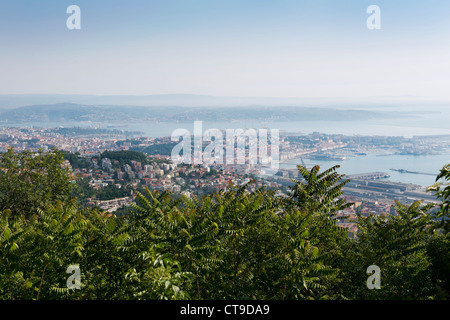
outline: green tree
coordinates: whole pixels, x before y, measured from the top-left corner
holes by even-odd
[[[24,217],[14,216],[10,217],[10,213],[7,209],[0,217],[0,299],[102,299],[184,299],[189,297],[183,288],[190,282],[189,274],[181,271],[178,262],[168,257],[164,258],[156,254],[155,244],[142,241],[144,233],[133,225],[126,219],[107,215],[95,210],[87,209],[79,211],[75,201],[68,204],[49,205],[45,210],[37,209],[38,213],[26,221]],[[69,276],[66,272],[68,265],[79,265],[81,272],[81,290],[68,289],[65,282]]]
[[[320,241],[314,217],[293,209],[288,212],[284,212],[282,201],[274,196],[274,192],[261,189],[251,192],[247,191],[248,185],[236,187],[231,186],[214,194],[200,198],[173,198],[171,194],[146,191],[144,195],[138,194],[138,202],[131,212],[132,219],[145,231],[141,242],[156,242],[163,257],[171,257],[180,263],[182,270],[192,273],[194,282],[190,296],[199,299],[303,299],[322,298],[326,282],[336,271],[323,262],[327,255],[320,251],[318,247]]]
[[[341,197],[343,194],[343,187],[350,181],[343,175],[338,173],[337,169],[341,166],[337,165],[320,172],[320,166],[314,166],[309,170],[303,166],[297,166],[302,179],[298,180],[293,179],[295,185],[290,188],[290,196],[286,201],[287,208],[294,208],[300,211],[304,217],[310,220],[309,232],[317,239],[316,244],[320,251],[323,255],[324,263],[335,270],[333,277],[328,277],[326,285],[322,286],[322,295],[334,299],[343,298],[342,284],[345,280],[345,261],[351,245],[351,239],[347,236],[347,232],[344,228],[337,226],[336,213],[353,205]]]
[[[15,153],[13,149],[9,149],[6,153],[0,155],[0,211],[9,209],[13,215],[21,215],[28,216],[35,213],[38,208],[43,209],[48,204],[55,204],[59,201],[66,202],[70,200],[72,185],[69,174],[68,169],[63,167],[63,157],[62,153],[55,149],[46,153],[42,151],[35,153],[29,151],[25,151],[20,153]]]
[[[11,299],[48,299],[59,297],[55,291],[67,278],[66,270],[67,266],[77,261],[83,252],[82,233],[87,220],[78,212],[75,203],[64,204],[60,202],[55,206],[48,205],[45,210],[37,209],[36,213],[27,220],[22,216],[16,216],[9,217],[10,211],[3,212],[1,221],[0,232],[1,279],[0,277],[1,286],[8,289],[1,293]]]
[[[338,174],[336,170],[341,166],[337,165],[332,167],[320,173],[320,166],[315,166],[310,170],[298,164],[297,168],[303,179],[304,180],[293,180],[295,185],[291,188],[290,203],[295,205],[298,209],[319,212],[331,216],[338,211],[351,206],[353,204],[339,198],[343,193],[343,188],[350,180],[344,179],[345,175]]]
[[[442,226],[447,234],[450,230],[450,222],[449,224],[450,218],[449,213],[450,213],[449,209],[450,205],[450,163],[442,168],[436,179],[436,182],[433,186],[431,186],[426,190],[434,193],[437,198],[442,201],[440,207],[441,209],[436,217],[437,218],[442,221]],[[442,183],[437,182],[437,181],[444,178],[447,184],[444,188]]]
[[[436,286],[432,280],[430,259],[427,254],[427,244],[433,236],[435,232],[432,222],[432,215],[429,210],[433,205],[422,205],[419,200],[408,206],[397,202],[396,207],[397,215],[369,215],[369,217],[358,216],[358,235],[348,260],[347,275],[351,280],[347,281],[346,294],[353,299],[379,299],[386,300],[409,299],[415,300],[420,299],[432,299],[436,293]],[[368,289],[366,285],[367,277],[366,270],[371,264],[379,267],[381,271],[381,289]]]
[[[432,266],[433,279],[437,282],[437,286],[439,291],[438,297],[449,299],[450,297],[450,218],[449,214],[450,196],[450,163],[442,168],[436,179],[436,184],[428,188],[428,191],[434,192],[438,200],[441,200],[440,209],[434,216],[436,225],[440,229],[440,233],[428,243],[427,250]],[[447,184],[444,188],[444,183],[437,183],[439,179],[444,179]]]

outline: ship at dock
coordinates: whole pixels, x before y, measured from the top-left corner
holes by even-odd
[[[348,159],[348,157],[335,155],[321,154],[316,154],[314,155],[309,155],[308,158],[314,160],[318,160],[335,161],[343,161]]]

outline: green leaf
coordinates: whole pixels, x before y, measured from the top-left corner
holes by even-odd
[[[16,251],[19,247],[17,243],[15,242],[13,242],[10,247],[9,251],[12,252]]]

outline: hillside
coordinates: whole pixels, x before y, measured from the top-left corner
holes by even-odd
[[[326,121],[339,121],[376,119],[397,117],[398,115],[394,113],[359,110],[347,110],[327,108],[295,107],[290,106],[273,108],[269,107],[232,107],[224,108],[202,107],[134,107],[118,106],[88,105],[68,103],[26,106],[7,110],[0,113],[1,121],[16,122],[28,122],[35,121],[39,122],[70,121],[174,121],[192,121],[196,120],[209,121],[230,121],[250,119],[254,121],[314,121],[318,119]]]

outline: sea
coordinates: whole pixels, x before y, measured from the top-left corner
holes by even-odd
[[[329,168],[335,165],[341,165],[337,173],[349,175],[373,172],[383,172],[389,174],[391,177],[381,180],[387,180],[392,182],[396,182],[416,184],[425,187],[430,186],[436,182],[436,177],[443,166],[450,163],[450,153],[435,155],[422,155],[418,156],[408,155],[394,155],[380,156],[376,154],[370,154],[363,156],[352,157],[346,160],[340,161],[317,160],[303,159],[305,166],[309,168],[315,165],[321,166],[321,171]],[[302,164],[301,159],[293,159],[280,164],[280,168],[286,168],[290,169]],[[423,174],[403,173],[390,169],[403,169],[416,172],[420,172]]]

